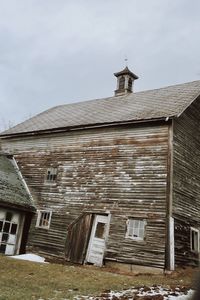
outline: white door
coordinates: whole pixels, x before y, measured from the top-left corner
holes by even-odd
[[[105,244],[107,236],[108,236],[109,224],[108,225],[109,220],[109,216],[99,215],[95,215],[91,232],[86,258],[86,262],[92,263],[95,265],[100,266],[102,265],[105,249],[106,244]]]
[[[15,250],[17,242],[17,235],[19,230],[19,226],[20,214],[12,211],[9,211],[0,209],[0,253],[6,254],[7,255],[11,255],[15,254]]]

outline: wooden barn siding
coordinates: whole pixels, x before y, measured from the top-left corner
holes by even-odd
[[[47,207],[53,210],[51,226],[49,230],[35,228],[35,219],[32,224],[32,228],[28,244],[38,250],[42,254],[59,257],[63,257],[67,226],[84,212],[111,212],[110,232],[107,247],[106,259],[111,259],[117,261],[160,267],[164,267],[165,256],[166,214],[166,198],[168,135],[168,125],[133,127],[124,127],[76,131],[63,134],[52,135],[34,138],[17,139],[3,142],[4,150],[14,152],[23,175],[37,200],[38,208]],[[144,242],[136,242],[125,237],[127,217],[147,218],[147,227],[146,238]],[[58,173],[57,184],[53,185],[45,184],[46,169],[50,166],[58,166]]]
[[[192,223],[189,219],[185,220],[175,219],[175,262],[177,266],[187,266],[185,265],[193,266],[197,266],[199,263],[199,256],[196,252],[192,252],[191,250],[190,241],[190,228]]]
[[[178,265],[198,263],[198,254],[194,255],[190,250],[189,243],[190,245],[190,239],[189,230],[191,226],[198,228],[200,228],[200,98],[183,113],[183,115],[174,121],[174,135],[173,168],[173,213],[175,220],[175,263]]]

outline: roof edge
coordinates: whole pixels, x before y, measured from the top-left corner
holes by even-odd
[[[133,124],[138,124],[152,122],[157,122],[164,121],[166,122],[174,117],[176,117],[176,115],[170,115],[172,116],[167,116],[158,118],[144,119],[135,120],[123,121],[112,122],[104,123],[100,123],[83,125],[66,127],[61,127],[49,129],[34,131],[26,132],[22,132],[10,134],[3,134],[5,135],[0,134],[0,139],[4,139],[20,137],[27,137],[31,136],[48,134],[53,133],[60,133],[68,131],[84,130],[89,129],[98,128],[102,128],[112,126],[124,125]]]
[[[179,118],[191,105],[194,101],[198,100],[198,97],[200,100],[200,93],[198,93],[197,96],[195,96],[193,100],[187,105],[188,106],[184,108],[176,117],[178,117]]]
[[[23,176],[14,157],[14,155],[12,159],[14,167],[15,168],[17,173],[18,173],[18,175],[20,178],[29,197],[31,204],[32,207],[35,207],[33,198],[28,186],[24,178],[23,177]]]
[[[1,202],[0,206],[3,207],[7,208],[16,209],[20,211],[29,212],[36,213],[36,209],[37,210],[35,206],[21,205],[19,205],[5,201],[4,202],[1,198]]]

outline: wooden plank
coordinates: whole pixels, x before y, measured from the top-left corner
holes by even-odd
[[[92,214],[84,214],[76,220],[71,224],[68,226],[66,242],[66,260],[74,263],[78,263],[82,264],[84,261],[87,249],[88,242],[91,230],[92,216]]]

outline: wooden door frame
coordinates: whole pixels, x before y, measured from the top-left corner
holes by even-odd
[[[87,258],[91,249],[92,242],[91,237],[93,240],[96,228],[95,226],[94,228],[95,221],[97,216],[103,216],[107,217],[107,223],[104,223],[107,225],[106,232],[105,241],[105,245],[104,254],[105,252],[107,247],[106,246],[109,234],[110,226],[111,215],[110,212],[106,213],[100,213],[97,212],[93,213],[93,221],[92,221],[90,233],[88,241],[87,250],[85,254],[85,259],[84,263],[86,264],[88,263]]]

